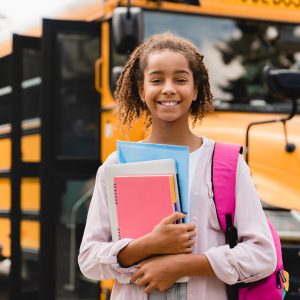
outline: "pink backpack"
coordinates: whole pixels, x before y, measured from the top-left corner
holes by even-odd
[[[216,142],[214,149],[212,167],[212,179],[214,198],[217,214],[221,229],[225,234],[227,244],[232,248],[236,246],[238,241],[238,230],[234,227],[235,203],[236,177],[236,172],[239,153],[242,153],[242,148],[240,145]],[[229,300],[280,300],[284,298],[285,294],[284,283],[286,279],[284,275],[283,264],[280,239],[272,224],[268,221],[275,245],[277,256],[277,265],[274,273],[263,279],[256,282],[245,284],[238,284],[231,286],[227,286]]]

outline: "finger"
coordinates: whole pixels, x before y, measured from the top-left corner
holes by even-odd
[[[189,254],[193,252],[193,248],[191,247],[187,247],[189,248],[184,248],[186,249],[182,252],[185,254]]]
[[[192,239],[196,237],[196,232],[194,231],[184,231],[182,236],[186,239],[188,239],[186,240]]]
[[[193,247],[196,243],[195,239],[191,239],[187,240],[182,244],[184,248],[191,247]]]
[[[187,239],[190,240],[195,240],[196,234],[196,233],[192,231],[193,232],[188,232],[186,235]]]
[[[196,234],[196,230],[191,231],[189,232],[191,236],[192,237],[196,237],[197,233]]]
[[[164,218],[161,222],[161,224],[165,224],[165,225],[169,224],[173,224],[174,223],[178,220],[185,217],[186,215],[182,213],[178,212],[176,212],[172,214],[167,217]]]
[[[183,250],[183,252],[186,252],[191,253],[192,250],[193,252],[193,248],[195,245],[195,243],[191,244],[193,245],[186,245]]]
[[[152,283],[148,284],[144,290],[144,291],[146,294],[150,294],[155,288],[156,290],[156,284],[155,283]]]
[[[195,245],[196,244],[196,240],[194,239],[190,239],[186,241],[185,246],[187,247],[191,247]]]
[[[134,284],[140,287],[145,287],[149,285],[150,283],[149,277],[148,279],[146,275],[145,277],[144,275],[142,276],[135,281]]]
[[[137,270],[131,277],[130,281],[131,283],[135,283],[137,280],[143,276],[143,271],[141,270]]]
[[[186,230],[187,231],[195,231],[196,227],[195,224],[182,224]]]
[[[176,228],[179,229],[183,230],[181,231],[184,232],[192,233],[196,234],[196,232],[195,225],[191,224],[176,224]]]

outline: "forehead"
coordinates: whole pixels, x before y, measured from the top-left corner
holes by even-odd
[[[192,73],[192,71],[190,70],[188,61],[184,54],[180,52],[178,52],[167,49],[168,50],[157,51],[152,53],[148,55],[147,63],[145,68],[145,72],[147,73],[155,71],[168,71],[170,72],[179,70],[183,70]]]

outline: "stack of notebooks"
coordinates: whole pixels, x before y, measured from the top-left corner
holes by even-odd
[[[105,176],[110,220],[112,232],[112,239],[115,241],[124,238],[137,238],[150,232],[163,218],[168,216],[175,211],[180,211],[180,205],[177,181],[176,178],[176,169],[174,160],[170,159],[161,159],[163,160],[148,161],[131,163],[117,164],[110,165],[105,168]]]
[[[105,176],[107,192],[109,213],[112,232],[112,237],[113,241],[124,238],[137,238],[149,232],[165,217],[176,211],[188,212],[188,179],[189,151],[188,147],[169,145],[140,143],[117,141],[117,150],[118,158],[120,163],[111,165],[105,168]]]
[[[110,221],[113,241],[125,238],[131,238],[136,239],[148,233],[164,218],[176,211],[180,211],[187,212],[188,194],[188,167],[189,151],[188,147],[167,145],[125,142],[117,141],[117,148],[118,158],[120,163],[110,165],[105,168],[105,177]],[[187,277],[178,280],[178,282],[187,282]],[[128,279],[120,283],[129,283]]]

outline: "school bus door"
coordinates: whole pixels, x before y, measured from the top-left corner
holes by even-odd
[[[99,282],[86,281],[81,275],[77,265],[78,250],[84,227],[87,209],[94,183],[94,178],[100,162],[100,140],[99,135],[100,113],[100,98],[94,87],[94,63],[101,55],[100,43],[101,39],[100,22],[91,22],[52,20],[44,19],[43,24],[42,49],[42,76],[43,80],[42,105],[42,150],[41,173],[41,247],[40,252],[41,264],[39,300],[86,299],[99,299]]]

